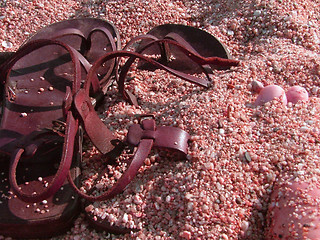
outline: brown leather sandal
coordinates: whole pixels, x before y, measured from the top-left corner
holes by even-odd
[[[184,46],[185,48],[194,53],[205,58],[216,57],[224,59],[232,59],[225,45],[220,42],[217,38],[205,31],[200,29],[185,25],[177,24],[166,24],[157,26],[150,30],[147,34],[138,36],[134,38],[123,48],[126,49],[136,45],[134,49],[137,52],[142,52],[148,55],[155,55],[160,57],[157,60],[169,67],[174,69],[189,73],[199,73],[203,72],[203,68],[198,62],[191,59],[178,47],[168,42],[164,41],[156,42],[159,40],[172,40]],[[206,71],[211,74],[213,69],[227,69],[232,66],[237,65],[238,61],[226,61],[224,66],[222,62],[210,63],[205,68]],[[145,63],[141,62],[140,64],[140,68],[147,67]],[[152,44],[153,42],[158,44]]]
[[[62,108],[66,87],[75,91],[80,85],[80,63],[76,56],[75,50],[61,42],[50,40],[39,40],[28,44],[18,50],[6,65],[6,69],[1,72],[6,80],[5,86],[6,94],[3,106],[3,113],[1,121],[1,149],[9,157],[1,156],[1,192],[2,190],[0,209],[0,234],[17,238],[31,238],[49,236],[59,233],[71,224],[78,211],[78,199],[63,180],[64,168],[70,168],[74,179],[80,174],[76,162],[80,160],[76,158],[72,167],[73,154],[65,152],[61,155],[61,148],[64,140],[60,135],[58,129],[51,131],[44,129],[52,127],[52,120],[60,121],[63,117]],[[78,129],[71,129],[73,124],[66,125],[67,130],[74,139],[79,136]],[[19,199],[15,196],[13,186],[23,193],[23,199]],[[52,177],[57,170],[55,165],[59,163],[62,158],[56,179]],[[47,193],[54,190],[56,194],[46,198]],[[39,55],[40,51],[46,60],[41,62]],[[72,115],[68,114],[69,122],[73,122]],[[10,179],[14,179],[15,186],[9,183]],[[60,51],[57,56],[50,53],[55,51]],[[35,193],[43,192],[40,199]],[[54,188],[50,187],[52,182],[57,183]],[[64,55],[70,55],[67,59],[60,57]],[[64,149],[72,147],[65,144]],[[42,64],[46,67],[38,67]]]
[[[177,24],[166,24],[155,27],[146,34],[138,36],[129,41],[123,50],[133,49],[133,52],[149,56],[158,63],[147,61],[141,57],[138,64],[139,69],[154,70],[157,68],[168,70],[173,74],[183,79],[203,87],[210,87],[213,83],[212,77],[214,69],[223,70],[228,69],[232,66],[238,66],[239,61],[232,59],[226,47],[216,38],[207,32],[193,27]],[[139,105],[133,94],[124,89],[124,77],[120,76],[119,85],[120,91],[128,101],[136,105]],[[134,61],[138,57],[132,56],[121,69],[122,76],[126,75]],[[204,73],[205,78],[194,77],[194,74]]]
[[[66,179],[68,172],[77,185],[80,173],[79,169],[82,147],[82,130],[77,119],[74,118],[71,108],[72,98],[80,88],[92,63],[102,53],[120,48],[119,34],[113,25],[105,21],[94,19],[74,19],[53,24],[41,30],[37,33],[15,53],[1,65],[1,78],[3,82],[1,88],[6,89],[3,104],[0,134],[0,151],[2,155],[0,162],[2,170],[0,187],[2,192],[2,197],[0,205],[0,234],[17,238],[29,238],[48,237],[61,233],[70,227],[77,216],[79,208],[79,198],[72,190]],[[102,69],[99,77],[95,77],[90,87],[92,92],[96,95],[103,91],[103,87],[107,88],[115,68],[116,59]],[[104,132],[103,150],[108,151],[113,147],[106,135],[112,136],[112,132]],[[56,40],[43,40],[49,36]],[[61,120],[66,119],[66,124]]]

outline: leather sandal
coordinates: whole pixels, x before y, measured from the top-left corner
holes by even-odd
[[[214,69],[220,70],[224,70],[228,69],[232,66],[238,66],[240,61],[232,59],[226,47],[216,38],[207,32],[190,26],[175,24],[165,24],[155,27],[146,34],[138,36],[129,41],[123,50],[127,50],[132,49],[135,54],[152,57],[157,63],[152,62],[140,57],[132,56],[121,69],[119,86],[120,92],[124,95],[125,99],[137,106],[138,104],[136,98],[129,92],[124,89],[124,77],[136,58],[140,59],[138,63],[138,69],[153,70],[157,68],[164,69],[183,79],[203,87],[209,87],[214,84],[212,78]],[[205,78],[200,78],[193,75],[195,74],[201,74],[205,74]]]
[[[79,90],[91,65],[102,53],[115,50],[120,47],[119,35],[115,27],[108,22],[96,19],[75,19],[57,23],[42,29],[34,35],[15,53],[0,66],[1,80],[1,87],[5,92],[3,102],[0,136],[0,149],[1,155],[0,162],[2,169],[1,177],[0,222],[0,234],[16,238],[36,238],[53,236],[64,232],[71,226],[79,211],[79,198],[72,190],[66,179],[69,173],[75,184],[79,184],[80,164],[82,149],[82,129],[72,110],[72,98]],[[99,75],[92,80],[89,91],[95,96],[101,94],[111,81],[116,65],[114,61],[100,69]],[[100,144],[102,151],[110,151],[113,147],[109,140],[113,137],[111,132],[107,130],[104,134],[105,140]],[[49,40],[43,39],[49,36],[53,38]]]
[[[205,70],[212,75],[212,69],[228,69],[232,66],[236,66],[239,62],[231,59],[230,54],[225,45],[220,42],[217,38],[205,31],[200,29],[185,25],[177,24],[166,24],[157,26],[150,30],[147,34],[138,36],[134,38],[126,45],[124,49],[137,45],[134,48],[136,52],[142,52],[148,55],[154,55],[159,56],[158,61],[174,69],[190,73],[199,73],[203,72],[203,63],[200,64],[192,58],[190,59],[186,53],[179,47],[174,45],[164,40],[172,40],[180,44],[193,53],[194,53],[205,58],[217,57],[216,62],[212,62],[205,66]],[[141,62],[139,67],[142,68],[145,63]],[[220,62],[218,58],[222,58]]]
[[[80,87],[81,69],[79,61],[74,50],[64,43],[52,40],[39,40],[30,42],[16,52],[6,64],[6,68],[2,70],[2,79],[6,79],[5,87],[5,98],[3,102],[3,112],[1,122],[1,151],[6,155],[1,157],[1,175],[0,234],[17,238],[30,238],[51,236],[62,231],[72,223],[78,212],[78,199],[64,180],[66,173],[70,168],[74,179],[80,174],[77,162],[80,158],[75,158],[72,165],[73,155],[65,151],[61,153],[63,141],[62,136],[66,131],[71,138],[76,139],[80,134],[77,128],[74,128],[72,114],[68,114],[68,125],[60,123],[63,118],[62,107],[66,92],[66,88],[73,91]],[[21,192],[22,198],[17,198],[14,187]],[[64,150],[75,147],[64,143]],[[46,193],[39,198],[38,194],[32,194],[42,192]],[[56,121],[57,128],[53,126],[52,121]],[[54,50],[60,53],[53,56]],[[60,56],[69,55],[67,59]],[[39,58],[39,52],[44,60]],[[53,188],[51,183],[57,183]],[[59,173],[54,179],[55,172]],[[47,198],[48,193],[53,196]],[[60,158],[62,160],[59,167]],[[55,195],[50,194],[55,191]],[[74,141],[69,143],[73,145]]]

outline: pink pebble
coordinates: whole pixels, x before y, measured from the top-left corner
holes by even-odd
[[[254,103],[255,106],[263,105],[264,104],[275,99],[276,98],[280,98],[281,102],[285,105],[287,104],[287,98],[285,92],[280,86],[274,85],[271,85],[264,87],[260,92],[255,102]]]
[[[190,240],[192,236],[191,233],[192,232],[186,231],[182,231],[184,232],[180,232],[179,236],[184,239]]]
[[[275,186],[274,191],[271,196],[271,201],[268,210],[268,216],[266,234],[266,240],[295,239],[319,239],[320,233],[320,204],[319,200],[320,196],[320,189],[307,183],[291,181],[290,182],[286,182],[279,185]]]
[[[286,94],[288,102],[297,103],[299,100],[304,101],[308,101],[308,93],[305,88],[304,88],[300,86],[294,86],[290,88],[289,88]]]

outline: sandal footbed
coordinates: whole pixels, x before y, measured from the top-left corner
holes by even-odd
[[[203,30],[189,26],[178,24],[163,24],[165,25],[160,25],[150,30],[147,34],[155,36],[159,39],[163,39],[171,33],[175,33],[181,37],[199,54],[204,57],[219,57],[227,59],[230,59],[230,55],[226,47],[215,37],[209,33]],[[193,62],[178,49],[171,46],[170,51],[171,55],[176,59],[167,63],[168,66],[173,68],[179,70],[190,73],[198,73],[202,71],[197,64]],[[143,52],[146,54],[160,54],[160,49],[157,44],[153,47],[149,48]],[[138,46],[137,51],[147,45],[151,40],[142,40]],[[225,69],[227,68],[215,65],[210,64],[211,68],[216,69]],[[143,63],[139,63],[139,68],[146,68]]]
[[[1,172],[0,178],[1,180],[0,191],[1,195],[0,202],[0,234],[2,235],[20,239],[35,238],[46,238],[61,234],[69,229],[73,224],[74,220],[78,217],[80,210],[79,206],[80,200],[78,196],[73,191],[68,182],[65,182],[59,191],[53,196],[41,202],[35,203],[27,203],[19,199],[13,195],[8,182],[8,176],[7,172]],[[44,188],[45,182],[49,182],[54,174],[55,167],[58,163],[56,157],[59,157],[60,149],[59,152],[52,153],[52,162],[33,164],[20,164],[18,174],[19,178],[17,179],[21,184],[22,188],[26,192],[38,191]],[[71,169],[71,173],[76,182],[79,182],[78,176],[80,175],[80,169],[76,166],[80,164],[75,161]],[[0,163],[1,169],[8,169],[8,164],[3,162]]]
[[[91,18],[79,18],[55,23],[47,27],[40,30],[30,38],[33,40],[42,39],[54,34],[56,32],[69,28],[74,28],[80,30],[87,39],[91,31],[91,30],[99,27],[103,27],[109,30],[114,38],[116,44],[116,48],[120,50],[121,46],[120,35],[116,27],[110,22],[101,19]],[[92,40],[91,47],[89,51],[85,53],[85,57],[91,64],[100,57],[106,53],[113,50],[112,49],[110,42],[106,42],[106,37],[100,32],[98,31],[92,34],[91,40]],[[81,47],[81,38],[78,36],[64,36],[56,39],[67,44],[80,51]],[[98,74],[103,75],[106,71],[104,69],[108,69],[115,65],[115,59],[106,63],[103,69],[102,69],[99,69]]]

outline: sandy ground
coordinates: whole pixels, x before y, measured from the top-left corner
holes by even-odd
[[[161,71],[150,72],[133,70],[130,86],[140,98],[141,107],[134,107],[112,96],[116,91],[116,87],[108,93],[104,107],[100,109],[105,122],[115,130],[118,137],[124,139],[127,127],[134,121],[134,114],[155,112],[157,124],[181,127],[193,136],[187,161],[176,161],[155,151],[125,192],[109,201],[92,204],[97,214],[107,212],[108,218],[116,224],[139,227],[142,231],[122,236],[116,236],[91,230],[81,214],[72,230],[57,239],[253,239],[263,239],[266,226],[268,204],[274,183],[281,173],[303,180],[318,181],[320,174],[319,170],[320,90],[320,2],[316,0],[270,0],[172,1],[167,0],[103,1],[84,0],[80,1],[67,0],[63,1],[27,0],[15,1],[3,0],[0,4],[0,51],[14,51],[27,39],[28,35],[51,23],[77,17],[98,17],[111,21],[119,28],[123,45],[133,37],[147,32],[155,26],[166,23],[178,23],[199,27],[219,38],[227,47],[233,58],[241,61],[240,66],[227,71],[216,71],[214,77],[215,85],[207,90],[189,84]],[[277,100],[263,106],[251,107],[258,95],[252,89],[252,81],[259,81],[265,86],[275,84],[286,90],[295,85],[303,86],[309,94],[309,101],[284,106]],[[103,160],[97,151],[92,155],[92,149],[85,152],[84,175],[89,177],[84,183],[90,180],[90,174],[100,167]]]

